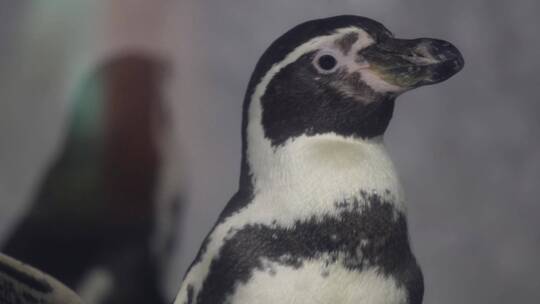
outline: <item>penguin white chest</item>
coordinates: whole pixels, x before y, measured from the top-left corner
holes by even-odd
[[[349,304],[398,304],[407,303],[406,290],[398,286],[393,278],[379,274],[374,267],[361,272],[350,271],[338,263],[329,264],[323,258],[305,261],[300,267],[286,266],[282,264],[267,262],[262,269],[256,270],[248,281],[237,286],[233,294],[227,299],[227,303],[244,304],[252,303],[269,304],[281,303],[286,304],[312,304],[316,303]]]

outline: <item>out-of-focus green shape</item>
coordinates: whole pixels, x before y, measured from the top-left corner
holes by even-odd
[[[74,289],[90,285],[89,281],[95,280],[92,274],[105,273],[113,284],[109,286],[99,303],[109,304],[165,303],[160,290],[159,258],[150,249],[151,236],[155,226],[155,193],[160,162],[160,153],[157,146],[157,137],[163,120],[161,90],[163,63],[158,59],[142,54],[120,56],[104,63],[86,78],[75,94],[73,111],[69,121],[66,137],[57,157],[44,176],[31,207],[4,246],[3,252],[50,274]],[[82,290],[86,294],[92,291]]]

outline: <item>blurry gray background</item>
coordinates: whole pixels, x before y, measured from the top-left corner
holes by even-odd
[[[131,49],[141,49],[168,57],[174,66],[167,85],[170,111],[174,112],[173,145],[178,152],[167,160],[181,164],[181,172],[168,173],[170,179],[186,190],[187,204],[168,281],[168,291],[174,295],[184,272],[219,212],[237,187],[240,156],[240,110],[245,87],[256,61],[271,41],[296,24],[310,19],[340,14],[364,15],[380,21],[399,37],[433,37],[452,41],[462,52],[466,61],[465,69],[447,82],[408,93],[400,97],[386,140],[403,182],[408,198],[409,222],[413,246],[424,273],[426,285],[425,303],[534,303],[540,298],[540,141],[540,100],[538,96],[540,61],[540,2],[533,0],[500,1],[486,0],[435,1],[431,0],[267,1],[122,1],[17,1],[1,0],[0,5],[0,239],[6,235],[26,208],[44,168],[59,149],[69,109],[70,90],[90,68],[112,54]]]

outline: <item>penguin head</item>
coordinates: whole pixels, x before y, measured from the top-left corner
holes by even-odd
[[[395,38],[382,24],[368,18],[347,15],[309,21],[295,27],[273,42],[260,59],[251,78],[245,99],[244,118],[244,130],[248,122],[262,125],[264,135],[275,148],[298,136],[331,133],[347,137],[370,138],[383,135],[392,116],[395,98],[403,92],[425,85],[438,83],[457,73],[463,66],[464,62],[458,50],[450,42],[426,38],[407,40]]]

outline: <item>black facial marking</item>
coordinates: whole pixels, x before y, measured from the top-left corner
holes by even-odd
[[[272,225],[253,224],[245,226],[228,238],[212,262],[208,273],[195,302],[199,304],[224,303],[225,299],[234,292],[235,287],[246,282],[252,277],[254,270],[273,272],[265,261],[276,263],[298,269],[302,267],[305,260],[310,259],[326,258],[325,262],[329,264],[340,263],[344,267],[352,271],[360,271],[374,267],[381,275],[394,277],[399,286],[407,290],[409,297],[408,304],[420,304],[423,292],[422,275],[411,252],[408,240],[405,216],[394,208],[393,204],[374,194],[368,195],[364,193],[364,198],[368,203],[357,201],[336,203],[337,216],[326,216],[296,221],[292,227],[288,228]],[[329,275],[321,270],[321,277]],[[274,274],[279,276],[279,272]]]
[[[340,48],[344,55],[348,55],[349,52],[354,44],[359,38],[358,33],[349,33],[344,36],[336,41],[335,44]]]
[[[321,74],[310,63],[315,53],[310,53],[301,57],[295,62],[288,65],[273,77],[261,99],[263,109],[262,122],[266,137],[271,140],[272,145],[277,146],[284,143],[287,139],[299,136],[303,134],[311,135],[334,132],[340,135],[370,138],[383,134],[392,116],[394,104],[393,97],[376,93],[360,79],[360,74],[345,71],[329,74]]]

